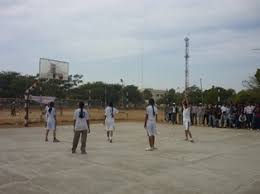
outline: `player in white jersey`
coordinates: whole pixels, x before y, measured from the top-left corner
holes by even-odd
[[[111,102],[110,101],[109,106],[106,107],[105,112],[105,119],[104,123],[106,127],[107,137],[109,142],[112,143],[113,132],[115,129],[115,114],[119,113],[119,112],[114,106],[113,108],[113,103]]]
[[[59,141],[56,137],[56,111],[54,107],[54,102],[51,102],[49,106],[49,108],[46,113],[47,125],[45,141],[48,141],[48,134],[50,130],[53,130],[53,142],[59,142]]]
[[[149,101],[149,105],[146,107],[146,111],[144,127],[146,129],[149,142],[150,147],[145,149],[147,150],[145,151],[152,151],[157,148],[154,147],[155,140],[155,136],[157,133],[156,125],[158,112],[157,107],[155,107],[155,104],[154,99],[150,99]]]
[[[82,154],[86,154],[86,146],[87,134],[90,133],[89,114],[84,108],[84,102],[80,102],[79,104],[79,108],[75,110],[73,119],[74,121],[74,125],[73,123],[74,129],[74,135],[73,142],[72,153],[76,153],[76,151],[80,136],[81,134],[81,152]]]
[[[185,128],[185,138],[186,136],[185,140],[188,141],[189,139],[188,137],[190,137],[190,140],[191,142],[195,142],[194,141],[192,137],[192,135],[190,131],[191,119],[191,111],[190,106],[188,102],[187,98],[186,96],[182,103],[183,105],[183,124]]]

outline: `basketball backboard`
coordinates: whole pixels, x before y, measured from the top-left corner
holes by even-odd
[[[55,60],[43,58],[40,58],[39,67],[39,78],[42,79],[53,79],[64,80],[68,80],[69,63],[67,62]]]

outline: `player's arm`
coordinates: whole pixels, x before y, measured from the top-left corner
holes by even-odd
[[[106,111],[105,111],[103,123],[105,126],[106,117],[107,119]]]
[[[76,120],[74,118],[73,123],[73,130],[75,133],[75,128]]]
[[[76,121],[76,117],[77,115],[75,110],[73,117],[73,130],[75,133],[75,127]]]
[[[90,124],[89,119],[86,120],[88,128],[88,133],[90,133]]]
[[[55,129],[56,131],[57,124],[56,111],[54,115],[55,125]]]
[[[144,128],[148,127],[147,126],[148,114],[146,114],[145,117]]]

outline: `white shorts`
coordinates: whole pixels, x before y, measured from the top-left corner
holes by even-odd
[[[185,128],[185,130],[189,130],[190,126],[190,122],[191,123],[189,120],[185,120],[184,119],[183,124]]]
[[[114,131],[115,129],[115,122],[113,121],[107,121],[106,119],[105,123],[106,127],[106,131]]]
[[[155,136],[157,134],[156,123],[154,122],[148,122],[147,125],[146,129],[147,131],[148,136]]]

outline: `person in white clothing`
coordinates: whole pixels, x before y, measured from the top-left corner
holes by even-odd
[[[74,121],[74,125],[73,123],[74,129],[74,136],[73,140],[72,153],[76,153],[76,151],[78,144],[80,136],[81,134],[81,153],[83,154],[87,154],[86,150],[86,146],[87,134],[90,133],[89,113],[84,108],[84,102],[80,102],[79,104],[79,108],[75,110],[73,119]]]
[[[110,101],[109,106],[106,107],[105,112],[105,118],[104,123],[106,127],[107,137],[109,142],[112,143],[113,131],[114,133],[115,127],[115,115],[120,112],[114,107],[113,108],[113,103],[111,102]]]
[[[53,130],[53,142],[59,142],[59,141],[56,137],[56,111],[54,107],[54,102],[50,102],[49,108],[48,109],[46,113],[47,124],[46,129],[46,133],[45,140],[47,143],[48,139],[48,135],[50,130]]]
[[[182,103],[183,105],[183,122],[185,129],[185,138],[186,136],[185,140],[187,141],[189,140],[188,136],[190,137],[190,141],[193,142],[195,141],[193,140],[191,132],[190,133],[191,117],[190,118],[191,111],[190,106],[188,102],[187,98],[186,96]]]
[[[157,133],[156,125],[158,112],[157,107],[155,107],[155,103],[154,99],[150,99],[149,101],[149,105],[147,106],[146,111],[144,127],[146,129],[148,137],[150,147],[145,149],[147,150],[145,151],[154,151],[152,150],[156,149],[154,145],[155,141],[155,136]]]
[[[47,114],[46,113],[48,112],[49,106],[49,102],[47,105],[46,103],[44,110],[43,111],[43,115],[46,115],[44,117],[45,123],[45,127],[47,130]]]
[[[246,114],[247,120],[247,125],[248,129],[252,129],[253,115],[253,111],[254,113],[255,106],[251,105],[253,104],[248,104],[244,109],[244,113]]]

